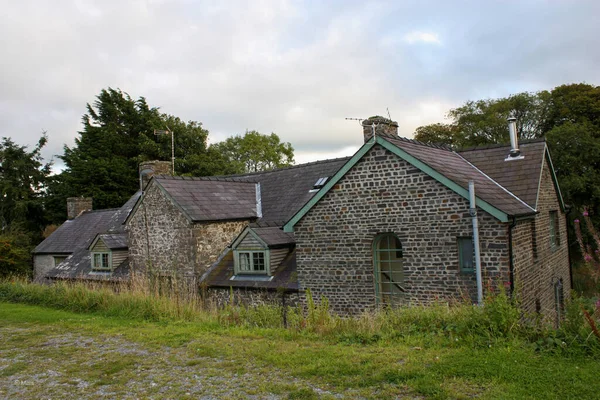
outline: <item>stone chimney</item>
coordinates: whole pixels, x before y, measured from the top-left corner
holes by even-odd
[[[366,143],[373,135],[373,128],[375,128],[375,135],[384,134],[389,135],[398,136],[398,123],[387,118],[379,116],[374,116],[362,121],[364,140]]]
[[[88,211],[92,210],[92,198],[90,197],[86,198],[82,197],[71,197],[67,199],[67,215],[69,220],[76,218],[80,214],[84,211]]]
[[[140,189],[143,191],[154,174],[155,175],[172,175],[172,163],[169,161],[159,161],[155,160],[153,161],[148,161],[140,163],[139,167],[140,185]]]

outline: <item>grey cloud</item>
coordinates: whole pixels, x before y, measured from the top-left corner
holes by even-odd
[[[0,135],[11,136],[21,144],[34,144],[43,128],[51,134],[45,156],[61,153],[63,143],[72,144],[87,103],[104,87],[119,87],[135,97],[145,96],[150,104],[182,118],[201,121],[211,132],[212,142],[249,129],[277,133],[301,152],[323,156],[361,143],[360,127],[343,118],[385,114],[387,107],[408,137],[417,125],[442,120],[446,110],[469,99],[507,95],[518,91],[548,89],[559,84],[580,81],[598,84],[600,55],[595,42],[600,33],[596,20],[600,6],[591,1],[461,2],[325,2],[316,4],[279,0],[256,2],[118,1],[45,2],[31,0],[6,4],[0,16],[0,47],[3,57],[0,79]],[[440,43],[408,43],[401,39],[412,32],[436,35]]]

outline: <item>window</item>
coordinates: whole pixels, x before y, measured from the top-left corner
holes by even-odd
[[[92,269],[99,271],[111,271],[111,260],[110,253],[106,252],[101,253],[92,253]]]
[[[239,251],[236,258],[235,262],[236,266],[236,274],[268,274],[266,258],[264,251]]]
[[[55,268],[57,266],[67,258],[69,256],[54,256],[54,264]]]
[[[549,216],[550,222],[549,220],[550,227],[549,225],[550,247],[553,249],[557,248],[560,244],[559,229],[558,219],[558,215],[557,211],[550,211]]]
[[[459,262],[460,272],[474,272],[474,248],[473,241],[472,237],[459,237],[457,240],[458,248]]]
[[[385,305],[393,305],[400,304],[404,298],[405,289],[403,261],[403,252],[400,240],[392,233],[387,233],[376,238],[374,242],[374,249],[375,283],[377,300],[378,304]]]

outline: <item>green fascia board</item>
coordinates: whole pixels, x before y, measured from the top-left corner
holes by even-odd
[[[284,226],[283,229],[284,232],[294,232],[293,228],[300,219],[343,177],[376,143],[373,137],[367,142],[366,142],[342,168],[326,183],[324,187],[319,190]]]
[[[423,162],[391,143],[380,137],[377,137],[377,143],[388,150],[436,180],[456,193],[468,200],[469,198],[469,191],[440,173]],[[502,222],[508,222],[509,219],[507,214],[485,201],[478,197],[476,197],[476,206],[487,212]]]
[[[378,144],[433,178],[464,198],[468,200],[469,196],[468,190],[464,188],[413,156],[379,136],[370,140],[361,147],[355,154],[333,177],[321,190],[298,211],[284,226],[284,232],[292,232],[295,225],[338,181],[376,144]],[[478,197],[476,197],[476,206],[487,212],[502,222],[508,222],[509,219],[507,214]]]

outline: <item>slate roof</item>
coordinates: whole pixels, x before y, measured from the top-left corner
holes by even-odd
[[[160,175],[154,177],[155,183],[164,189],[186,215],[194,222],[224,220],[247,219],[258,218],[257,211],[256,184],[252,182],[247,182],[227,180],[211,180],[202,178],[178,177]]]
[[[237,287],[256,289],[276,290],[282,288],[291,291],[298,291],[298,286],[296,268],[295,248],[285,257],[277,268],[273,275],[273,279],[267,281],[263,280],[255,275],[247,276],[245,281],[243,276],[239,276],[232,280],[234,273],[234,268],[233,251],[230,250],[210,268],[203,282],[211,287],[220,287],[224,288]]]
[[[123,249],[128,249],[128,244],[127,239],[128,241],[127,233],[102,233],[96,236],[101,239],[108,248],[112,250]]]
[[[474,164],[470,163],[467,159],[460,154],[444,147],[426,145],[416,141],[395,136],[385,135],[380,135],[384,139],[426,164],[444,176],[467,190],[469,181],[474,181],[475,185],[476,195],[498,209],[511,216],[533,214],[535,210],[499,183],[486,174]],[[508,154],[507,147],[503,147],[505,152],[502,158],[502,163]],[[524,160],[505,161],[506,164],[517,163]],[[539,168],[531,173],[536,174],[539,180]],[[494,164],[500,161],[494,160]]]
[[[293,234],[284,232],[281,228],[277,227],[260,227],[258,228],[250,228],[270,247],[281,246],[283,245],[294,244],[295,240]]]
[[[194,222],[239,219],[255,219],[260,226],[281,226],[316,193],[312,190],[318,179],[333,176],[351,157],[314,162],[262,172],[225,176],[203,177],[175,177],[164,175],[155,175],[154,179],[174,201],[177,206]],[[256,200],[256,183],[260,183],[260,193],[262,217],[257,219]]]
[[[332,177],[351,157],[333,159],[314,162],[263,172],[229,176],[233,179],[252,182],[260,182],[261,186],[262,211],[263,217],[258,221],[262,225],[276,225],[281,226],[314,196],[315,192],[310,192],[319,178]]]
[[[129,276],[129,262],[127,258],[116,268],[111,272],[91,272],[91,253],[85,248],[76,251],[64,261],[47,273],[46,277],[53,279],[66,280],[81,279],[97,281],[121,281],[128,280]]]
[[[537,141],[524,142],[520,143],[519,148],[525,159],[509,161],[505,161],[511,146],[493,146],[486,148],[479,148],[467,149],[458,153],[505,188],[506,188],[533,208],[537,208],[536,202],[542,163],[545,153],[546,145],[544,140],[535,140]]]
[[[34,249],[34,254],[71,254],[67,259],[47,273],[47,277],[53,278],[66,279],[84,278],[94,280],[119,280],[128,275],[128,264],[126,260],[114,270],[112,274],[91,272],[91,261],[89,247],[97,235],[106,235],[107,239],[116,248],[127,248],[127,240],[125,232],[124,222],[133,208],[142,193],[137,191],[121,208],[90,211],[84,212],[75,219],[66,221],[54,232]]]
[[[114,215],[118,209],[108,209],[106,210],[88,211],[84,212],[75,219],[65,221],[61,226],[35,248],[33,254],[57,254],[72,253],[79,249],[86,249],[98,233],[106,231]]]

